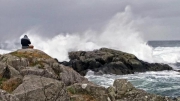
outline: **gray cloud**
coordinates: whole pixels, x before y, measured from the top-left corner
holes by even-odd
[[[149,40],[180,39],[180,33],[179,35],[180,30],[179,26],[180,26],[180,0],[158,0],[154,1],[150,0],[108,0],[90,0],[92,1],[84,0],[18,0],[18,2],[14,0],[0,0],[0,39],[3,40],[17,38],[22,34],[27,31],[33,28],[37,28],[43,35],[49,36],[53,36],[60,33],[65,32],[70,32],[68,33],[77,32],[81,32],[90,29],[98,30],[108,22],[111,18],[113,16],[118,12],[122,12],[127,5],[131,6],[134,16],[137,16],[142,19],[143,23],[137,26],[138,30],[143,33],[145,39]]]

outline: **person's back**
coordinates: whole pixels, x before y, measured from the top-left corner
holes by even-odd
[[[31,42],[27,35],[24,35],[24,36],[21,40],[22,49],[31,48],[30,46]]]

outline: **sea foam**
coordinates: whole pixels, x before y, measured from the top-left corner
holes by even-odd
[[[140,59],[145,60],[143,61],[153,62],[152,53],[152,47],[151,47],[147,45],[145,40],[143,40],[141,33],[136,30],[137,23],[139,19],[136,18],[133,14],[131,10],[130,6],[127,6],[124,12],[120,12],[113,16],[111,20],[104,26],[102,26],[102,30],[98,31],[90,30],[88,30],[83,33],[61,33],[57,35],[52,38],[48,38],[41,36],[39,36],[37,31],[32,30],[28,31],[21,36],[21,37],[25,34],[27,34],[31,40],[33,45],[35,46],[35,48],[39,49],[44,51],[53,57],[58,59],[60,61],[67,61],[69,60],[68,56],[68,52],[71,51],[75,51],[82,50],[87,51],[102,48],[100,47],[105,47],[115,49],[134,54],[135,55]]]

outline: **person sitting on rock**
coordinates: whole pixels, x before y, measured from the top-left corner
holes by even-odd
[[[32,43],[31,42],[27,35],[24,35],[24,36],[21,40],[22,49],[32,48],[33,50],[34,46],[30,44]]]

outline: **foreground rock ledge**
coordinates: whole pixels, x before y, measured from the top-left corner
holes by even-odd
[[[147,93],[145,91],[134,88],[131,83],[126,80],[115,80],[113,87],[106,88],[96,85],[89,81],[71,68],[58,63],[57,61],[45,53],[39,50],[33,49],[22,49],[6,54],[0,56],[0,101],[173,101],[173,100],[166,97],[156,95]],[[175,101],[179,100],[174,100]]]
[[[112,86],[108,88],[107,89],[103,87],[90,84],[74,84],[70,86],[67,88],[70,93],[70,94],[72,101],[174,101],[171,99],[166,97],[160,96],[154,94],[150,94],[144,91],[145,90],[136,89],[131,83],[124,79],[117,79],[116,81],[115,79],[113,86]]]
[[[81,51],[69,52],[69,57],[71,61],[68,63],[63,63],[70,66],[79,73],[84,76],[87,72],[89,69],[93,71],[97,74],[115,74],[119,75],[128,74],[132,74],[136,72],[156,71],[168,70],[172,70],[172,67],[168,66],[170,65],[155,63],[149,63],[138,59],[135,55],[131,54],[116,50],[105,48],[100,48],[102,49],[91,51]]]

